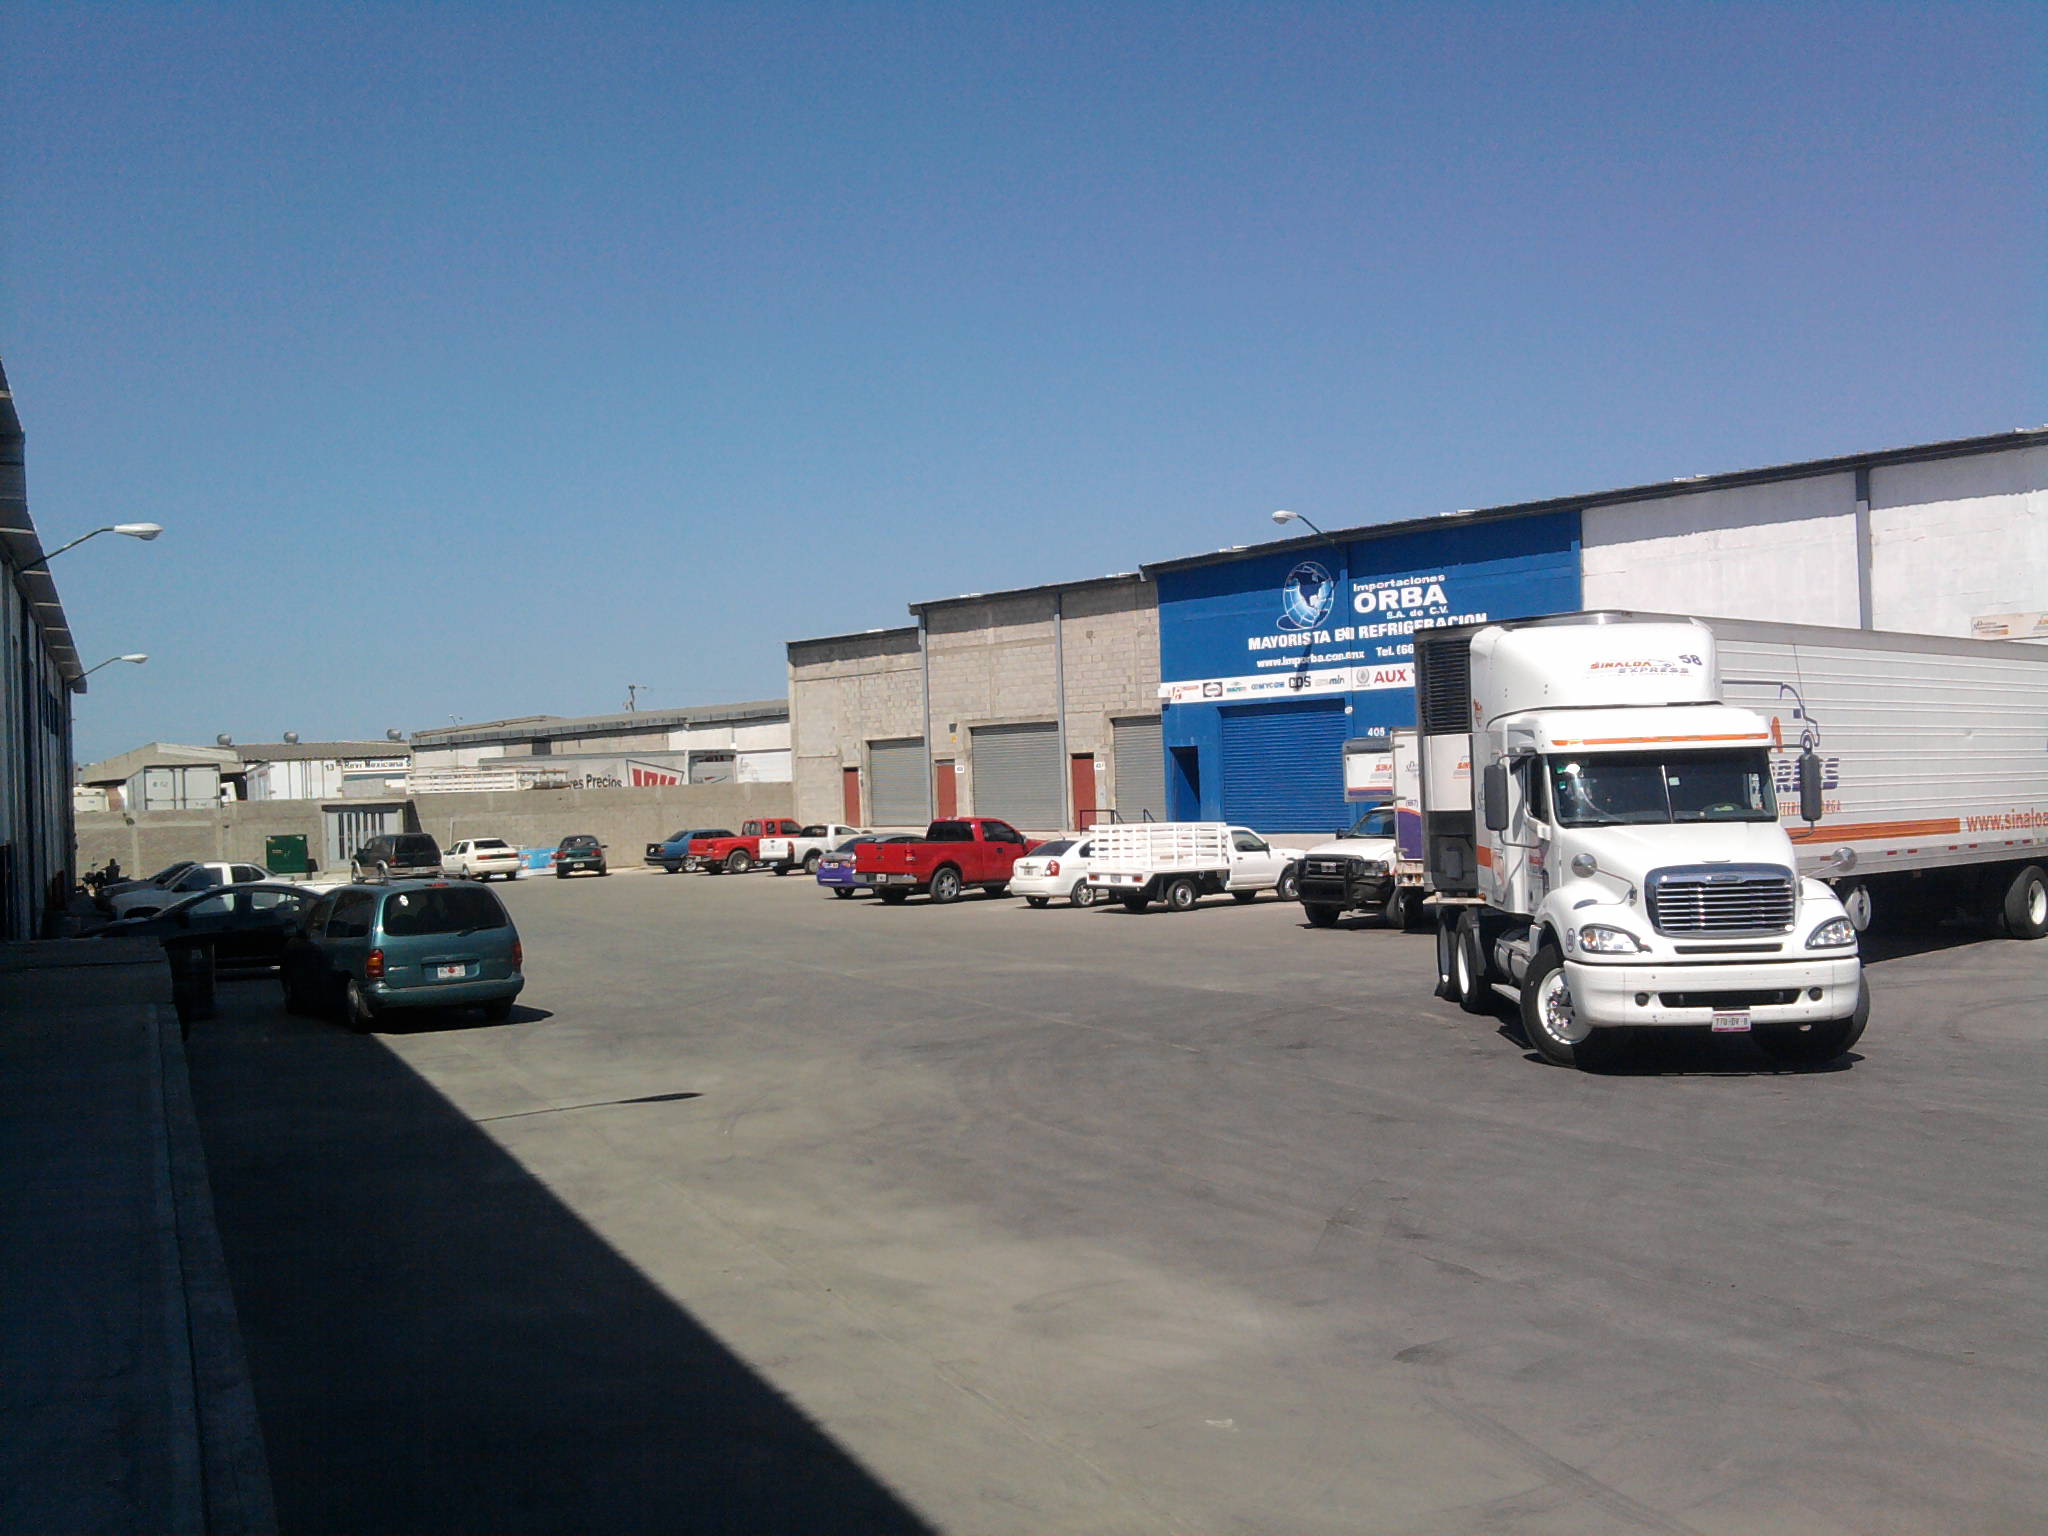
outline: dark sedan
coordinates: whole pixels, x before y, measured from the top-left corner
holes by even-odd
[[[555,850],[552,862],[555,875],[559,878],[565,878],[572,873],[589,872],[602,876],[608,873],[604,847],[595,836],[578,834],[564,837]]]
[[[207,938],[212,941],[216,968],[224,970],[266,969],[280,964],[286,939],[302,915],[320,896],[322,891],[283,883],[255,882],[217,888],[192,895],[148,916],[118,919],[93,930],[87,937],[176,939]]]

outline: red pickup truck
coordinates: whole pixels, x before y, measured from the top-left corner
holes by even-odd
[[[933,821],[921,841],[860,843],[855,852],[855,870],[886,904],[901,904],[914,892],[927,891],[935,904],[955,901],[966,886],[979,886],[994,896],[1004,892],[1016,861],[1035,846],[1003,820],[971,817]]]
[[[760,861],[760,841],[764,837],[798,836],[802,824],[787,818],[744,821],[737,836],[692,839],[683,867],[706,873],[745,873]]]

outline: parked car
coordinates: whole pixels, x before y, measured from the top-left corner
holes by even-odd
[[[608,873],[604,847],[594,835],[575,834],[563,837],[554,852],[552,863],[556,878],[567,878],[571,873],[588,872],[602,876]]]
[[[862,832],[860,828],[836,824],[817,824],[803,827],[797,834],[762,838],[759,845],[759,860],[780,877],[800,868],[806,873],[814,875],[825,851]]]
[[[763,837],[793,837],[802,831],[801,824],[790,819],[745,820],[737,835],[693,839],[685,866],[706,873],[745,873],[761,861],[761,841]]]
[[[1095,845],[1092,837],[1062,837],[1035,847],[1027,857],[1017,860],[1010,881],[1011,893],[1021,895],[1030,907],[1043,909],[1055,898],[1067,898],[1074,907],[1085,908],[1095,904],[1095,892],[1087,882]]]
[[[510,879],[516,878],[522,866],[520,850],[501,839],[489,838],[459,840],[442,855],[442,872],[449,876],[487,881],[495,876]]]
[[[207,937],[213,941],[215,966],[221,970],[275,967],[280,963],[287,938],[303,916],[324,894],[317,888],[274,882],[249,882],[199,891],[149,915],[119,918],[88,933],[93,938],[174,938]]]
[[[856,852],[863,844],[917,841],[918,833],[877,834],[869,833],[847,839],[820,858],[815,875],[818,884],[831,890],[835,897],[848,898],[871,888],[870,879],[856,870]]]
[[[361,883],[370,879],[383,884],[394,880],[438,878],[442,873],[441,851],[433,838],[425,833],[397,833],[374,836],[352,856],[350,875],[351,882]]]
[[[934,904],[952,903],[968,885],[977,885],[993,896],[1006,890],[1015,862],[1033,846],[1008,823],[992,818],[968,817],[933,821],[922,838],[901,843],[863,844],[856,849],[856,873],[867,876],[885,904],[902,904],[913,892],[928,891]]]
[[[697,839],[723,839],[735,836],[730,829],[714,828],[696,828],[677,831],[661,842],[647,844],[644,862],[662,868],[671,875],[685,868],[690,856],[690,844]]]
[[[101,910],[115,917],[139,917],[152,915],[188,896],[227,885],[272,880],[271,872],[259,865],[218,861],[192,863],[165,885],[145,884],[103,895],[99,903]]]
[[[94,897],[102,903],[116,895],[145,886],[150,886],[162,889],[184,872],[192,868],[198,861],[188,859],[176,861],[148,877],[133,880],[111,881],[101,884]]]
[[[515,925],[497,895],[482,886],[435,881],[344,887],[321,896],[286,939],[280,973],[286,1009],[298,1014],[338,1011],[350,1028],[368,1032],[387,1011],[480,1005],[488,1019],[506,1019],[523,985],[523,951]]]
[[[1283,902],[1297,899],[1301,849],[1273,845],[1252,829],[1220,823],[1116,823],[1096,830],[1090,880],[1100,897],[1119,899],[1128,911],[1141,912],[1156,898],[1174,912],[1192,910],[1205,894],[1226,892],[1241,904],[1251,902],[1262,890],[1272,890]]]

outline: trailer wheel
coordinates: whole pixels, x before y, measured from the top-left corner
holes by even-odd
[[[1868,983],[1859,983],[1859,995],[1854,1011],[1848,1018],[1807,1025],[1780,1025],[1757,1033],[1756,1044],[1771,1060],[1782,1066],[1803,1069],[1820,1067],[1834,1061],[1857,1043],[1867,1026],[1869,1010]]]
[[[1342,909],[1338,906],[1319,903],[1305,904],[1303,909],[1306,920],[1312,926],[1320,928],[1330,928],[1335,926],[1339,919]]]
[[[2038,939],[2048,935],[2048,874],[2041,866],[2031,865],[2020,870],[2013,879],[2003,901],[2003,915],[2009,936],[2021,939]]]
[[[1282,901],[1291,902],[1297,900],[1299,891],[1298,870],[1292,865],[1283,870],[1275,887],[1275,895]]]
[[[949,866],[942,866],[934,875],[930,884],[930,898],[934,904],[948,904],[959,898],[962,888],[962,880],[959,871]]]
[[[1493,1012],[1493,994],[1488,983],[1482,933],[1476,913],[1466,910],[1458,919],[1453,952],[1453,977],[1454,995],[1462,1010],[1469,1014],[1484,1015]]]
[[[1595,1031],[1578,1016],[1571,997],[1561,953],[1547,942],[1532,959],[1521,991],[1520,1010],[1523,1034],[1536,1051],[1552,1064],[1567,1067],[1590,1065],[1586,1057]]]
[[[1193,909],[1198,902],[1200,893],[1196,881],[1187,877],[1180,877],[1169,883],[1164,893],[1165,902],[1169,910],[1175,912],[1185,912]]]

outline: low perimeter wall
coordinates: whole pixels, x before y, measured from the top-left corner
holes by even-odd
[[[744,819],[792,815],[792,785],[747,783],[620,788],[536,790],[418,796],[408,803],[407,826],[430,834],[444,847],[465,837],[496,836],[521,847],[553,846],[564,834],[597,834],[619,865],[639,863],[645,845],[685,826],[738,826]],[[267,837],[302,833],[317,862],[325,849],[324,808],[359,809],[363,801],[244,801],[207,811],[93,812],[76,815],[78,871],[118,859],[125,874],[143,876],[178,859],[263,861]]]

